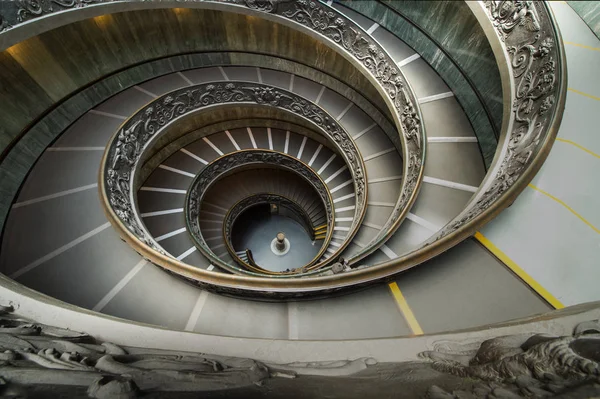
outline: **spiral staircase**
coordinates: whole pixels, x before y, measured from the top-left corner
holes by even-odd
[[[216,1],[198,2],[47,2],[1,5],[0,34],[5,71],[1,73],[4,109],[2,169],[3,227],[0,255],[4,302],[20,302],[25,315],[40,317],[66,328],[92,328],[114,341],[119,335],[127,345],[177,350],[216,348],[225,355],[292,361],[310,361],[297,344],[332,345],[318,360],[360,357],[360,348],[343,355],[346,342],[358,343],[481,328],[552,311],[557,305],[490,247],[479,230],[514,202],[546,159],[561,121],[566,95],[566,60],[559,30],[549,5],[502,2],[416,2]],[[466,34],[474,50],[454,51]],[[437,14],[436,27],[422,21],[427,12]],[[453,34],[439,40],[440,25]],[[460,31],[458,20],[476,24]]]

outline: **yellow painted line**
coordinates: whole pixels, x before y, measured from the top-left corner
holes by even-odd
[[[412,331],[414,335],[423,335],[423,331],[420,326],[407,302],[405,298],[401,292],[396,282],[394,282],[389,284],[389,287],[393,295],[404,318]]]
[[[567,143],[572,145],[586,152],[595,157],[600,158],[600,155],[599,155],[584,147],[570,140],[560,138],[556,138],[556,141]]]
[[[595,100],[600,101],[600,97],[595,96],[578,90],[572,88],[568,88],[568,90],[578,94]]]
[[[560,309],[565,306],[556,298],[551,294],[528,274],[503,252],[484,236],[479,232],[477,232],[474,237],[511,270],[547,302],[556,309]]]
[[[527,185],[533,189],[541,193],[560,204],[568,210],[583,222],[590,227],[597,233],[600,234],[600,230],[588,221],[571,207],[561,200],[552,195],[545,191],[537,187],[532,184]]]
[[[600,48],[596,47],[589,46],[577,43],[566,41],[564,41],[564,45],[565,44],[578,47],[583,48],[594,51],[600,51]]]

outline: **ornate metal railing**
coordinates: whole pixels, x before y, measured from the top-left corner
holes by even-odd
[[[537,172],[548,155],[561,122],[566,96],[566,64],[562,40],[549,7],[545,2],[489,1],[467,3],[481,24],[493,49],[500,69],[504,92],[504,120],[496,156],[484,180],[463,211],[419,249],[402,257],[372,267],[372,271],[394,268],[398,271],[405,270],[437,255],[468,237],[512,203]]]
[[[502,74],[505,82],[510,84],[510,101],[505,101],[505,120],[502,139],[493,165],[479,189],[465,209],[433,239],[438,240],[455,232],[465,226],[475,227],[474,221],[489,219],[494,214],[484,215],[487,211],[497,212],[506,206],[522,190],[537,171],[549,151],[559,126],[564,108],[566,85],[566,65],[560,34],[553,23],[551,11],[544,2],[509,2],[485,1],[471,7],[480,7],[476,12],[484,12],[491,22],[494,29],[493,36],[488,25],[487,34],[500,40],[496,44],[501,47],[508,62],[508,70]]]
[[[279,282],[271,279],[249,279],[244,277],[223,275],[218,278],[207,272],[195,270],[173,261],[159,251],[143,250],[144,255],[152,258],[154,262],[195,280],[208,287],[220,286],[222,290],[237,294],[260,291],[267,296],[277,292],[282,296],[291,296],[290,292],[311,291],[326,292],[382,279],[418,264],[441,253],[466,238],[510,204],[526,186],[546,158],[558,128],[564,108],[566,85],[566,67],[560,34],[555,27],[549,7],[544,2],[487,1],[467,3],[486,32],[497,60],[503,84],[505,110],[501,135],[496,156],[485,180],[464,211],[424,247],[400,258],[371,267],[330,277],[288,280]],[[345,17],[327,6],[313,1],[291,1],[287,2],[237,0],[233,1],[205,1],[201,3],[181,1],[163,1],[162,6],[213,8],[261,16],[299,29],[323,40],[348,58],[376,84],[390,106],[404,142],[405,176],[413,176],[404,180],[400,202],[406,201],[407,206],[400,212],[399,221],[413,202],[422,173],[425,139],[413,96],[399,76],[389,58],[371,38]],[[19,6],[4,4],[0,4],[3,31],[0,37],[17,30],[22,22],[16,20],[16,15],[6,16]],[[102,14],[105,10],[118,11],[117,2],[89,4],[85,18]],[[129,179],[116,178],[115,190],[128,189]],[[130,9],[144,9],[148,3],[133,0],[126,3]],[[42,29],[49,29],[61,23],[56,17]],[[410,102],[406,107],[400,105],[404,99],[403,93]],[[38,14],[28,14],[28,20],[38,18]],[[63,15],[77,11],[61,9]],[[128,233],[130,241],[137,242],[134,235]],[[414,192],[406,187],[414,182]],[[39,16],[49,14],[53,11],[40,12]],[[410,153],[418,155],[411,158]]]
[[[163,0],[160,7],[214,8],[228,11],[255,14],[294,27],[320,39],[338,51],[348,59],[372,81],[389,107],[399,132],[399,139],[404,161],[400,194],[388,219],[380,232],[353,257],[358,260],[373,252],[395,232],[416,198],[423,172],[426,141],[417,99],[396,63],[379,44],[357,24],[332,7],[314,0],[207,0],[200,2],[193,0]],[[0,13],[7,22],[8,31],[23,23],[44,16],[49,16],[58,11],[65,13],[80,7],[96,9],[101,15],[103,8],[115,12],[122,6],[118,3],[127,3],[127,10],[148,8],[148,3],[143,0],[116,1],[82,0],[56,1],[50,0],[41,2],[28,1],[4,7],[0,3]]]
[[[101,191],[111,220],[119,226],[124,226],[134,242],[138,240],[161,254],[166,255],[165,251],[155,242],[142,223],[136,210],[135,196],[136,188],[134,184],[136,170],[140,168],[144,153],[160,135],[160,131],[178,119],[207,108],[227,104],[249,104],[274,107],[301,117],[315,125],[338,150],[348,166],[353,179],[356,198],[356,208],[350,232],[356,232],[362,221],[366,209],[367,189],[363,162],[358,149],[349,135],[326,111],[309,101],[288,91],[262,84],[246,82],[225,82],[213,84],[203,84],[180,89],[164,95],[147,105],[124,123],[108,145],[102,163]],[[352,234],[348,234],[348,240],[352,239]]]
[[[422,177],[424,164],[426,137],[416,97],[396,63],[377,41],[350,19],[335,9],[315,0],[293,0],[285,1],[267,0],[263,1],[245,0],[226,0],[226,2],[240,5],[272,15],[283,17],[309,30],[311,34],[316,34],[333,44],[345,54],[351,56],[350,60],[367,74],[379,89],[390,108],[400,134],[403,152],[403,177],[399,196],[390,216],[378,234],[353,256],[353,260],[357,261],[376,251],[397,229],[415,200]]]
[[[312,239],[314,238],[314,227],[310,217],[306,209],[296,202],[280,194],[266,193],[258,193],[242,199],[232,206],[227,213],[223,225],[223,236],[228,252],[232,258],[245,267],[253,271],[269,274],[276,274],[276,272],[272,272],[263,268],[254,261],[250,254],[247,262],[240,258],[232,243],[233,231],[234,226],[238,218],[245,212],[256,205],[265,204],[272,204],[289,209],[293,218],[301,225]],[[327,233],[319,251],[313,259],[305,265],[290,271],[293,273],[303,273],[323,256],[329,244],[333,230],[333,225],[329,225],[333,220],[334,215],[329,214],[325,211],[328,223]],[[246,249],[246,256],[250,250],[251,250]],[[323,202],[324,209],[327,203]]]
[[[251,149],[238,151],[218,158],[206,166],[194,179],[188,190],[184,207],[187,228],[197,248],[217,266],[236,274],[248,274],[247,270],[241,269],[225,262],[213,253],[203,236],[199,218],[204,195],[208,192],[211,186],[224,176],[242,168],[258,167],[267,165],[272,166],[290,171],[299,176],[313,188],[320,198],[324,206],[328,225],[329,227],[327,237],[317,256],[300,271],[304,272],[318,269],[327,263],[326,261],[315,264],[324,253],[333,233],[334,219],[333,201],[330,193],[324,181],[307,165],[293,157],[276,151]],[[240,203],[236,203],[228,212],[223,223],[223,232],[228,252],[236,254],[230,243],[232,223],[236,220],[231,215],[238,216]],[[244,262],[244,267],[254,273],[250,275],[261,275],[268,274],[274,276],[298,276],[299,270],[291,272],[273,272],[262,269],[257,269]],[[259,197],[252,196],[242,203],[244,209]],[[336,252],[341,252],[349,243],[348,239],[346,244]]]

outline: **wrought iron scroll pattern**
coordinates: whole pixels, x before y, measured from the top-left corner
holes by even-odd
[[[416,198],[416,193],[423,170],[425,151],[425,132],[421,122],[416,98],[395,62],[370,35],[361,29],[358,25],[330,6],[314,0],[207,0],[203,3],[225,3],[244,7],[248,9],[275,15],[301,25],[330,40],[342,48],[367,70],[384,91],[392,104],[399,124],[401,144],[404,148],[404,157],[410,161],[405,163],[403,179],[400,194],[391,215],[380,232],[361,252],[372,251],[393,234],[412,203]],[[92,0],[19,0],[20,7],[16,10],[10,9],[7,14],[14,18],[13,14],[23,15],[14,23],[21,23],[25,19],[31,19],[61,10],[114,1]],[[180,7],[182,3],[197,3],[199,0],[178,0],[173,3]],[[0,28],[2,25],[2,18],[0,14]],[[348,145],[343,140],[341,146]],[[146,0],[136,0],[142,2]]]
[[[512,74],[515,91],[511,109],[512,130],[508,133],[505,154],[493,171],[495,175],[481,196],[457,218],[448,224],[436,238],[436,240],[460,228],[484,212],[514,185],[538,154],[549,133],[557,107],[557,99],[561,85],[559,79],[562,66],[557,42],[550,17],[543,3],[527,1],[486,1],[485,6],[493,25],[504,44]]]
[[[157,99],[138,112],[123,124],[109,145],[104,172],[105,193],[112,209],[121,221],[133,235],[151,248],[165,255],[165,252],[144,229],[135,212],[132,188],[133,173],[146,146],[158,131],[177,118],[205,107],[235,103],[248,103],[281,108],[303,117],[318,127],[339,149],[350,170],[354,183],[356,198],[356,208],[351,230],[356,230],[362,221],[367,199],[367,191],[363,161],[357,148],[349,135],[337,122],[318,106],[292,93],[266,85],[246,82],[229,82],[213,84],[203,84],[173,91]]]
[[[79,8],[88,5],[106,3],[111,2],[116,0],[18,0],[14,1],[6,1],[2,2],[0,9],[3,15],[0,15],[0,32],[10,29],[14,26],[48,14],[75,8]]]
[[[229,3],[239,4],[255,10],[285,17],[329,39],[340,46],[369,71],[371,75],[384,90],[387,96],[391,101],[400,123],[402,144],[405,152],[404,174],[400,194],[391,215],[377,235],[357,254],[353,258],[362,258],[375,250],[393,234],[415,199],[424,165],[425,147],[426,138],[418,110],[416,97],[406,82],[396,63],[369,34],[361,30],[356,24],[334,9],[318,1],[304,0],[223,0]]]
[[[319,177],[303,163],[293,157],[269,150],[242,150],[219,158],[208,165],[196,176],[189,189],[185,205],[185,216],[188,230],[199,250],[218,266],[235,273],[247,273],[245,271],[227,264],[213,253],[203,237],[199,220],[201,206],[204,196],[212,185],[223,175],[238,168],[253,165],[274,165],[291,171],[299,175],[312,186],[324,204],[328,226],[333,226],[334,222],[333,206],[328,189]],[[232,227],[225,224],[224,230]],[[319,267],[323,264],[319,264],[314,267]],[[227,216],[224,222],[228,222]]]

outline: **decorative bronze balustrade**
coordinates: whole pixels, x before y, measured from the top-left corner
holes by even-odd
[[[216,266],[236,274],[248,274],[248,271],[227,263],[214,254],[204,239],[199,219],[199,215],[204,196],[213,184],[226,174],[232,173],[241,168],[258,167],[267,165],[291,171],[299,176],[311,186],[318,195],[323,203],[329,228],[328,233],[322,248],[314,259],[301,270],[302,273],[318,269],[326,265],[328,261],[323,261],[315,264],[321,257],[326,249],[333,233],[334,219],[333,201],[330,193],[324,181],[307,165],[293,157],[279,152],[268,150],[251,149],[238,151],[220,157],[207,165],[194,179],[188,190],[184,208],[187,227],[196,247]],[[259,197],[251,196],[241,203],[234,205],[228,212],[224,220],[223,231],[228,252],[235,254],[230,242],[232,225],[237,215]],[[272,272],[262,269],[256,269],[251,265],[244,262],[245,268],[251,271],[251,275],[262,275],[298,277],[300,270],[291,272]],[[347,239],[345,244],[335,251],[339,254],[351,241]],[[360,227],[359,222],[355,228]],[[333,256],[328,260],[334,260]]]
[[[100,183],[109,216],[118,226],[123,225],[133,237],[163,255],[167,255],[146,230],[138,215],[134,199],[135,191],[134,183],[136,170],[141,167],[140,160],[145,152],[160,135],[161,130],[178,119],[203,109],[226,104],[250,104],[273,107],[298,115],[315,125],[338,150],[348,166],[353,179],[356,198],[356,208],[350,232],[356,232],[362,221],[366,210],[367,186],[365,181],[364,164],[357,148],[350,136],[334,119],[318,106],[301,97],[287,91],[266,85],[246,82],[226,82],[211,84],[203,84],[180,89],[164,95],[147,105],[124,123],[108,145],[102,164],[103,175]],[[347,241],[351,240],[353,235],[349,233]]]
[[[561,39],[548,6],[544,2],[487,1],[467,3],[487,34],[499,64],[504,91],[505,114],[497,153],[486,178],[464,211],[423,247],[400,258],[359,270],[330,277],[278,280],[224,275],[218,277],[174,261],[150,245],[147,249],[131,231],[125,234],[137,249],[158,264],[199,282],[203,286],[237,294],[250,293],[257,295],[288,297],[330,292],[379,280],[419,264],[441,253],[466,238],[509,205],[531,180],[547,156],[559,126],[566,96],[566,66]],[[346,17],[324,4],[307,0],[278,2],[272,1],[197,1],[163,1],[162,6],[211,8],[260,16],[295,27],[323,40],[349,59],[375,83],[390,106],[403,140],[405,170],[399,202],[407,205],[396,209],[399,223],[415,199],[422,173],[426,142],[414,96],[389,57],[371,38]],[[52,9],[46,8],[41,12],[24,11],[26,18],[18,20],[17,3],[0,5],[0,36],[18,28],[25,19],[30,22],[56,11],[75,13],[76,6],[85,5],[88,10],[86,17],[102,14],[104,9],[119,11],[116,3],[127,4],[128,9],[143,9],[150,3],[132,0],[128,2],[108,2],[89,4],[85,2],[42,2],[57,5]],[[113,189],[116,193],[129,191],[129,176],[123,175],[113,176]],[[122,155],[134,152],[138,144],[124,140]],[[132,216],[126,209],[117,211],[120,219],[130,220]],[[135,135],[135,131],[125,130],[120,134]],[[113,205],[122,205],[117,197]],[[61,24],[56,18],[52,24]],[[120,158],[127,162],[127,155]]]
[[[171,1],[161,1],[161,7],[170,7],[211,8],[239,13],[251,14],[269,18],[281,23],[290,25],[322,40],[345,56],[375,84],[391,111],[398,129],[404,163],[400,194],[388,219],[379,233],[356,254],[353,259],[361,259],[373,252],[395,232],[415,201],[423,173],[426,139],[416,96],[394,61],[380,45],[357,24],[335,9],[323,3],[312,0],[207,0],[200,2],[193,0],[183,0]],[[74,0],[46,0],[41,2],[37,1],[25,1],[18,4],[4,6],[0,5],[0,15],[4,15],[8,30],[25,21],[33,20],[42,16],[50,16],[57,11],[68,12],[80,7],[97,9],[100,13],[103,7],[110,7],[111,11],[119,6],[120,1]],[[126,1],[128,10],[148,8],[148,3],[143,0]],[[151,248],[161,250],[155,245]]]

